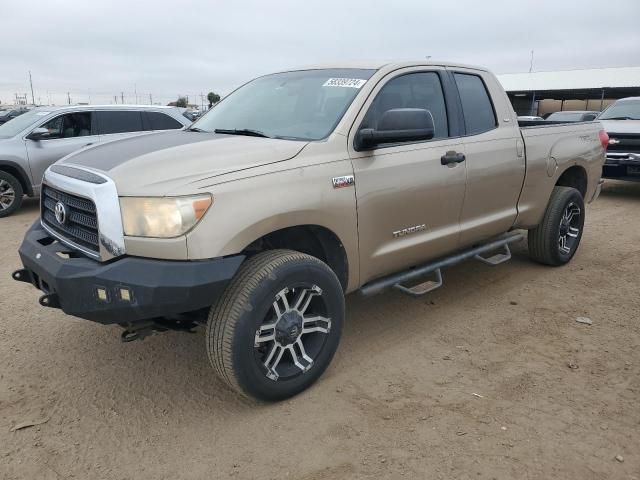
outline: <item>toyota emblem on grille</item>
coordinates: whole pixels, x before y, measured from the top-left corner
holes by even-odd
[[[65,224],[67,215],[66,209],[64,204],[60,202],[57,202],[55,206],[54,211],[55,217],[58,223],[62,225]]]

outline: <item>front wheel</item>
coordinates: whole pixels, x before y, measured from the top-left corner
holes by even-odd
[[[583,198],[579,191],[572,187],[556,186],[553,191],[542,221],[538,226],[528,232],[529,255],[537,262],[553,266],[559,266],[568,263],[576,253],[582,236],[585,218],[585,208]]]
[[[220,378],[240,394],[270,401],[281,400],[292,396],[309,387],[327,368],[338,346],[344,319],[344,296],[340,282],[332,270],[318,259],[295,251],[273,250],[258,254],[246,261],[236,275],[217,304],[211,308],[206,331],[207,349],[209,360]]]
[[[23,199],[23,188],[19,181],[12,175],[4,171],[0,171],[0,218],[9,216],[19,209]]]

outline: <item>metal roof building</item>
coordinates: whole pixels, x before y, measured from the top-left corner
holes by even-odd
[[[577,100],[581,101],[580,105],[586,110],[593,109],[600,110],[613,100],[631,96],[640,96],[640,67],[620,67],[616,68],[589,69],[547,72],[538,72],[497,75],[511,100],[515,110],[521,115],[538,114],[542,102],[546,100],[556,100],[560,107],[554,110],[564,110],[565,101]],[[552,105],[549,101],[545,105]]]

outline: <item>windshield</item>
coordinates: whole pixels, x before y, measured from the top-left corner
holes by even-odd
[[[640,99],[638,100],[629,100],[616,102],[610,106],[598,116],[598,120],[608,120],[612,119],[631,120],[640,120]]]
[[[319,140],[329,136],[361,88],[373,74],[375,70],[351,69],[322,69],[279,73],[258,78],[241,87],[225,98],[210,111],[192,125],[191,129],[209,132],[220,130],[238,133],[250,131],[269,137],[290,139]]]
[[[50,113],[50,111],[34,109],[10,120],[0,126],[0,138],[7,138],[15,136],[29,126]]]

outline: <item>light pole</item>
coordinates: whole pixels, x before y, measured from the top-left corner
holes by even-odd
[[[35,101],[33,87],[32,80],[31,71],[29,71],[29,78],[31,91],[32,99],[32,104],[35,105]]]

